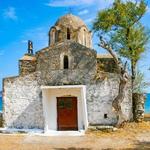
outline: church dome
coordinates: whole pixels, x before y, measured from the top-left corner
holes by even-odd
[[[49,33],[49,46],[53,46],[58,43],[65,42],[67,40],[71,40],[78,43],[83,45],[89,48],[93,47],[92,46],[92,36],[91,31],[89,31],[85,23],[78,17],[74,15],[70,14],[66,14],[58,19],[54,25],[54,26],[51,27]]]
[[[63,26],[70,27],[76,29],[81,28],[79,27],[85,26],[86,28],[86,24],[82,21],[84,20],[82,20],[78,17],[74,15],[70,14],[66,14],[68,15],[65,15],[58,19],[56,23],[55,22],[55,26]]]

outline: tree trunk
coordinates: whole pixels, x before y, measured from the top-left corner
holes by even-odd
[[[119,60],[115,53],[110,45],[105,42],[101,36],[100,38],[100,42],[99,46],[105,49],[110,53],[114,60],[117,67],[117,73],[119,74],[120,78],[119,78],[120,80],[118,94],[115,99],[114,99],[112,103],[112,107],[116,114],[117,118],[117,124],[115,125],[119,126],[125,121],[126,121],[125,115],[124,117],[121,106],[121,104],[124,99],[125,95],[126,85],[128,81],[128,75],[126,71],[126,69],[127,61],[124,65],[123,67],[122,63]]]
[[[135,66],[133,60],[131,60],[131,70],[132,82],[131,80],[132,84],[132,93],[135,93],[133,92],[134,86],[135,74],[136,73],[135,68]]]
[[[134,92],[134,88],[135,74],[135,66],[133,62],[133,60],[131,60],[131,78],[132,76],[131,80],[132,86],[132,107],[133,105],[132,110],[133,116],[135,114],[134,107],[134,96],[136,95],[133,94]],[[135,116],[134,119],[135,121]]]
[[[121,103],[123,102],[125,95],[127,80],[128,82],[127,73],[125,72],[120,74],[120,78],[119,89],[117,97],[114,99],[112,103],[112,107],[113,107],[117,116],[118,121],[117,122],[116,126],[120,126],[125,120],[126,122],[126,118],[123,114],[121,107]]]
[[[144,119],[144,105],[146,98],[147,97],[143,94],[135,93],[133,93],[133,115],[134,121],[138,122],[142,122]]]

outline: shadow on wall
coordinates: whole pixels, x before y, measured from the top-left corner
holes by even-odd
[[[22,129],[44,129],[44,120],[43,109],[42,98],[41,94],[40,85],[58,85],[61,83],[62,85],[66,83],[69,84],[82,84],[78,82],[81,81],[86,83],[87,79],[89,82],[91,77],[88,73],[89,70],[80,70],[80,72],[77,68],[77,70],[57,70],[53,71],[48,74],[47,74],[41,78],[40,74],[36,73],[31,74],[24,77],[19,77],[14,80],[10,79],[8,79],[8,83],[11,82],[11,87],[7,85],[6,87],[5,85],[5,91],[11,91],[10,95],[13,92],[12,96],[8,102],[10,103],[6,105],[4,107],[4,116],[6,116],[4,124],[5,127],[15,128]],[[36,84],[32,82],[37,81]],[[23,89],[18,91],[17,89],[21,89],[19,88]],[[87,78],[84,76],[88,76]],[[8,110],[8,115],[7,113]]]
[[[31,74],[27,76],[16,78],[14,82],[10,83],[12,84],[9,88],[7,84],[5,91],[10,91],[15,93],[10,99],[8,102],[10,102],[9,104],[4,107],[7,107],[4,112],[7,111],[6,110],[11,113],[8,114],[4,114],[8,116],[6,116],[6,126],[8,127],[21,129],[23,128],[28,129],[26,128],[33,129],[35,128],[42,129],[44,128],[44,120],[43,111],[42,98],[41,94],[40,85],[57,85],[62,84],[60,85],[75,84],[80,84],[96,82],[98,81],[93,80],[94,73],[89,72],[89,69],[85,70],[80,70],[78,69],[74,70],[56,70],[52,71],[48,74],[42,76],[42,78],[41,79],[41,74],[35,73],[31,75]],[[93,112],[93,102],[91,102],[92,108],[91,112]],[[18,92],[18,90],[15,90],[16,89],[21,89],[19,88],[23,89]],[[35,80],[38,81],[32,85]],[[96,83],[95,87],[99,88]],[[99,111],[95,112],[99,114]],[[15,85],[14,88],[15,86],[14,90],[13,85]],[[29,92],[25,91],[28,90]],[[97,105],[97,103],[94,104]],[[20,82],[17,81],[22,81]]]
[[[11,128],[24,129],[44,129],[44,122],[43,109],[42,102],[40,101],[37,102],[35,99],[34,101],[30,103],[18,117],[11,123],[9,127]]]

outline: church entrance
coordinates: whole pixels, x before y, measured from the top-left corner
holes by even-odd
[[[57,129],[60,130],[78,130],[78,125],[77,104],[77,97],[57,97]]]

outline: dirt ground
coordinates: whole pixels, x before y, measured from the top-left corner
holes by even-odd
[[[123,149],[150,150],[150,122],[148,121],[149,122],[139,123],[140,124],[134,123],[130,123],[126,124],[123,128],[121,128],[114,132],[110,132],[92,131],[88,131],[85,136],[77,137],[52,137],[40,136],[20,134],[14,135],[5,134],[0,134],[0,150],[52,150],[99,150],[104,149],[102,150]]]

